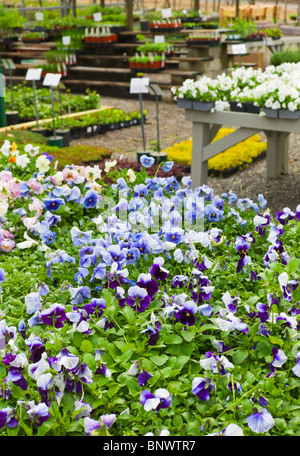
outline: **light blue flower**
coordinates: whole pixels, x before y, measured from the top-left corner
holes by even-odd
[[[26,311],[30,314],[35,313],[40,309],[41,305],[41,301],[40,294],[37,292],[33,292],[27,295],[26,295],[25,299]]]
[[[2,283],[5,279],[5,272],[3,268],[0,268],[0,283]]]
[[[264,407],[261,411],[257,411],[257,412],[249,416],[248,416],[246,420],[249,427],[252,431],[259,434],[267,432],[273,427],[275,423],[273,418],[271,414]]]
[[[217,208],[217,207],[212,204],[208,204],[205,208],[205,210],[206,216],[208,221],[213,222],[217,222],[221,220],[223,216],[224,211]]]
[[[172,161],[167,161],[169,162],[165,162],[165,163],[162,167],[163,171],[166,172],[170,171],[172,168],[174,164],[174,162]]]
[[[141,165],[147,168],[151,167],[154,164],[155,160],[153,157],[145,155],[142,155],[140,159],[140,161]]]

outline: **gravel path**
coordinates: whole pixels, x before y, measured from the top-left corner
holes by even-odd
[[[214,189],[215,194],[220,194],[232,190],[241,198],[248,197],[256,201],[258,194],[262,193],[268,202],[268,207],[274,212],[289,206],[293,211],[300,202],[300,135],[291,133],[289,144],[289,173],[276,179],[266,179],[266,159],[262,159],[245,169],[227,178],[208,178],[208,185]],[[135,157],[138,150],[142,150],[143,146],[141,125],[125,129],[115,130],[105,134],[73,141],[70,144],[87,144],[108,147],[114,151],[113,158],[123,154],[127,156]],[[176,143],[191,138],[192,128],[191,122],[185,120],[184,110],[177,107],[174,103],[166,102],[159,102],[160,143],[162,150]],[[145,127],[146,148],[150,148],[157,139],[156,111],[155,102],[151,100],[143,100],[143,108],[147,110],[147,121]],[[122,99],[107,97],[102,97],[102,105],[118,107],[126,111],[139,110],[139,101],[134,99]]]

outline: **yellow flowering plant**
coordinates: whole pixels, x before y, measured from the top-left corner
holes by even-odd
[[[228,170],[232,170],[234,168],[241,168],[249,165],[266,150],[266,144],[257,133],[256,134],[244,141],[243,141],[208,160],[208,171],[221,173]],[[176,162],[180,164],[191,165],[192,151],[192,139],[188,139],[169,147],[165,151],[168,155],[168,160]],[[213,142],[235,131],[235,129],[225,128],[221,128],[213,140]]]

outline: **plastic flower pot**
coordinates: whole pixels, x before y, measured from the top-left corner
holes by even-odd
[[[181,108],[190,109],[192,109],[192,100],[186,99],[182,98],[184,99],[177,99],[177,106]]]
[[[162,162],[166,162],[167,160],[168,154],[164,152],[151,152],[151,156],[155,159],[155,164],[158,164]]]
[[[230,110],[234,112],[246,112],[246,108],[243,104],[240,106],[241,103],[237,101],[231,101],[229,102],[230,106]]]
[[[141,31],[149,31],[149,21],[143,20],[141,22],[140,20],[140,25]]]
[[[70,142],[70,130],[68,129],[57,129],[56,131],[59,136],[63,137],[63,147],[68,147]]]
[[[214,102],[203,102],[195,100],[193,100],[192,105],[192,109],[196,110],[205,111],[210,111],[214,106]]]
[[[45,137],[47,136],[48,130],[46,128],[42,127],[33,127],[35,128],[31,128],[31,132],[40,134]]]
[[[269,108],[264,108],[263,110],[266,116],[266,117],[271,118],[278,118],[278,110]]]
[[[252,113],[259,114],[260,112],[260,108],[254,105],[253,103],[249,102],[243,102],[243,104],[245,107],[247,113]]]
[[[53,146],[55,146],[61,148],[63,147],[63,142],[64,138],[61,136],[50,136],[48,139],[48,145]]]
[[[8,111],[10,112],[6,112],[6,117],[7,125],[15,125],[19,123],[19,112],[17,111]]]
[[[279,112],[279,118],[284,119],[289,119],[296,120],[300,118],[300,110],[292,111],[291,111],[287,109],[280,109]]]

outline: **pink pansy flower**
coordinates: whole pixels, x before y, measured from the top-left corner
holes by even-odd
[[[4,251],[5,252],[9,252],[13,249],[15,245],[15,241],[8,239],[4,239],[0,240],[0,250]]]

